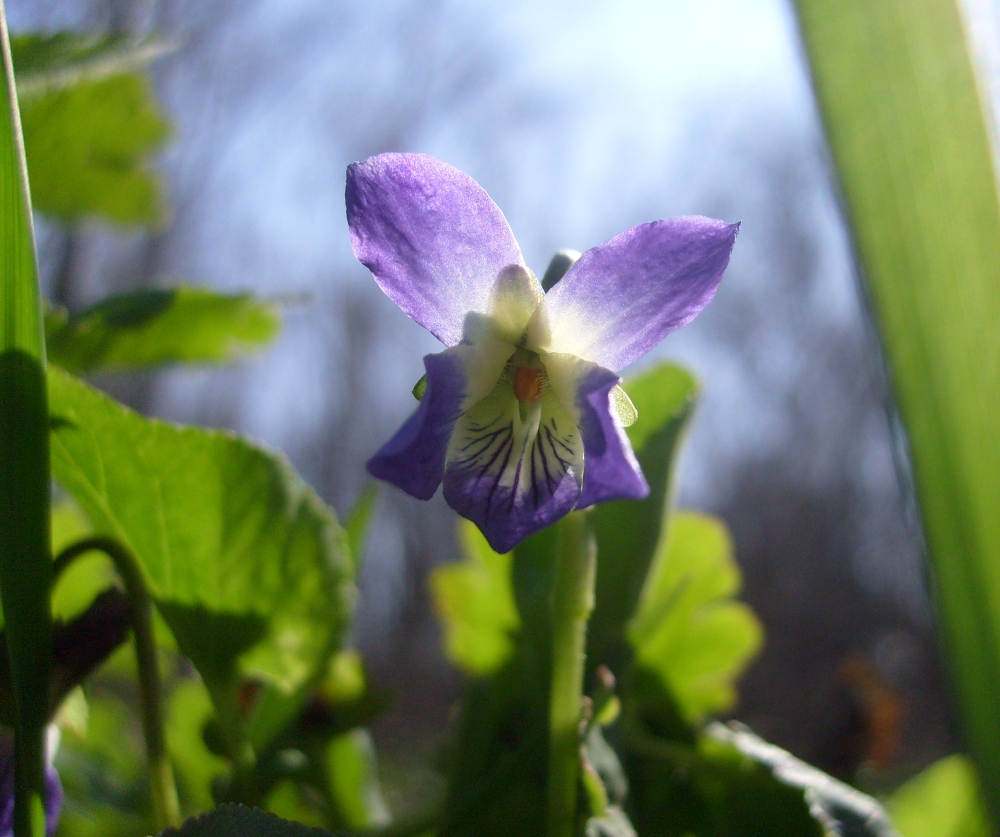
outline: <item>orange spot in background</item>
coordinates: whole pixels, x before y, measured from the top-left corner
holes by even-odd
[[[865,760],[869,766],[879,769],[886,769],[892,762],[900,745],[904,710],[903,700],[898,693],[874,667],[859,655],[850,655],[843,659],[839,668],[839,676],[853,691],[860,703],[863,712],[867,736]]]
[[[514,371],[513,391],[516,398],[520,401],[526,403],[535,403],[542,395],[542,384],[544,372],[539,369],[520,367],[516,367]]]

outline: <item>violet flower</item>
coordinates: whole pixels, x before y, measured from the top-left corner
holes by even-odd
[[[409,316],[441,340],[447,349],[425,357],[426,389],[418,409],[368,464],[369,472],[420,499],[430,499],[442,482],[448,505],[478,525],[493,548],[501,553],[573,510],[607,500],[645,497],[649,490],[614,405],[620,370],[656,346],[668,333],[690,321],[712,299],[729,259],[739,226],[701,217],[685,217],[639,225],[584,253],[547,294],[527,265],[503,213],[472,178],[443,162],[422,154],[383,154],[350,166],[347,175],[347,213],[354,252],[383,290]]]

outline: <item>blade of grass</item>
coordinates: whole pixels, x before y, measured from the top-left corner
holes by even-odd
[[[0,597],[3,605],[15,701],[15,834],[19,837],[42,837],[45,833],[44,788],[44,733],[47,720],[49,670],[51,653],[49,509],[49,467],[44,345],[28,187],[4,5],[0,0],[0,51],[2,58],[4,101],[0,106]]]
[[[1000,433],[1000,341],[996,340],[1000,310],[1000,208],[988,135],[958,8],[952,0],[796,0],[817,93],[900,413],[906,430],[931,567],[936,604],[969,749],[975,758],[993,815],[1000,821]]]

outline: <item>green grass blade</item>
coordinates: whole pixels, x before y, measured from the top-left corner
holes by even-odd
[[[900,411],[907,432],[935,587],[935,596],[968,745],[978,765],[986,797],[995,816],[1000,815],[1000,437],[1000,345],[996,334],[1000,313],[1000,209],[988,137],[959,12],[953,0],[798,0],[797,5],[815,84]]]
[[[49,520],[49,468],[44,346],[27,179],[4,8],[0,0],[0,38],[5,104],[0,107],[0,586],[14,687],[16,744],[16,781],[15,834],[39,837],[44,834],[44,730],[47,719],[49,670],[51,651]]]

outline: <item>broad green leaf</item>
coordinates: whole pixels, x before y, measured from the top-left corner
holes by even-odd
[[[66,620],[82,612],[94,599],[99,592],[119,583],[111,563],[103,553],[91,552],[76,559],[62,574],[55,584],[52,596],[52,612],[55,617]],[[92,534],[93,528],[78,504],[71,497],[62,496],[52,504],[52,533],[53,553],[57,554],[67,546]]]
[[[966,757],[955,755],[937,761],[897,790],[887,805],[895,828],[901,837],[991,837],[991,832],[985,812],[974,766]]]
[[[630,626],[629,637],[635,649],[636,664],[656,673],[689,722],[700,723],[708,713],[730,709],[736,698],[734,682],[762,643],[762,628],[748,605],[731,600],[740,588],[741,576],[732,554],[732,544],[722,520],[688,511],[674,514],[667,537],[658,550],[638,611]]]
[[[23,100],[20,107],[34,207],[64,222],[74,222],[87,217],[98,217],[123,225],[155,225],[163,221],[165,213],[160,177],[149,167],[152,156],[163,147],[171,131],[156,102],[149,79],[135,72],[92,78],[79,77],[74,84],[54,87]]]
[[[274,815],[260,810],[239,805],[223,805],[208,813],[187,821],[178,829],[168,829],[161,833],[160,837],[331,837],[330,832],[281,819]]]
[[[602,504],[595,509],[593,516],[598,545],[596,606],[588,630],[588,657],[590,666],[605,663],[620,671],[628,653],[623,643],[625,627],[633,615],[667,517],[671,500],[674,456],[697,397],[698,385],[689,372],[670,364],[660,364],[627,381],[624,386],[633,403],[637,418],[627,431],[651,490],[648,498],[640,502],[624,501]]]
[[[22,101],[55,90],[143,69],[153,60],[173,50],[176,45],[152,38],[136,43],[130,35],[122,34],[94,35],[71,32],[59,32],[51,34],[23,34],[11,37],[11,48],[18,95]]]
[[[51,581],[49,502],[49,462],[45,376],[45,356],[28,184],[4,8],[0,5],[0,86],[4,94],[0,103],[0,598],[7,621],[6,633],[17,712],[15,718],[17,751],[15,823],[19,837],[44,833],[42,798],[44,791],[44,728],[47,721],[49,672],[52,644],[49,596]]]
[[[514,648],[513,635],[520,625],[511,587],[511,571],[512,553],[501,555],[492,550],[476,526],[462,519],[459,524],[459,536],[466,558],[460,563],[439,566],[432,571],[429,582],[436,609],[444,627],[446,652],[452,662],[471,675],[482,676],[494,672],[510,655]]]
[[[344,536],[333,514],[278,455],[261,449],[229,433],[177,426],[144,418],[54,367],[49,375],[53,422],[52,439],[54,476],[85,510],[96,530],[118,538],[141,562],[157,606],[175,635],[179,648],[195,664],[218,704],[221,693],[233,691],[238,675],[256,677],[291,692],[312,679],[343,640],[355,590]]]
[[[1000,303],[1000,206],[989,138],[956,0],[798,0],[799,15],[817,94],[908,443],[934,581],[934,591],[965,734],[995,819],[1000,817],[1000,513],[1000,446],[997,442],[997,417],[1000,413],[1000,354],[995,349]]]
[[[248,294],[225,295],[200,288],[180,286],[175,288],[143,290],[109,297],[69,321],[50,314],[46,326],[50,361],[74,373],[140,368],[171,363],[226,362],[266,344],[276,336],[280,327],[280,315],[276,306],[256,299]]]

